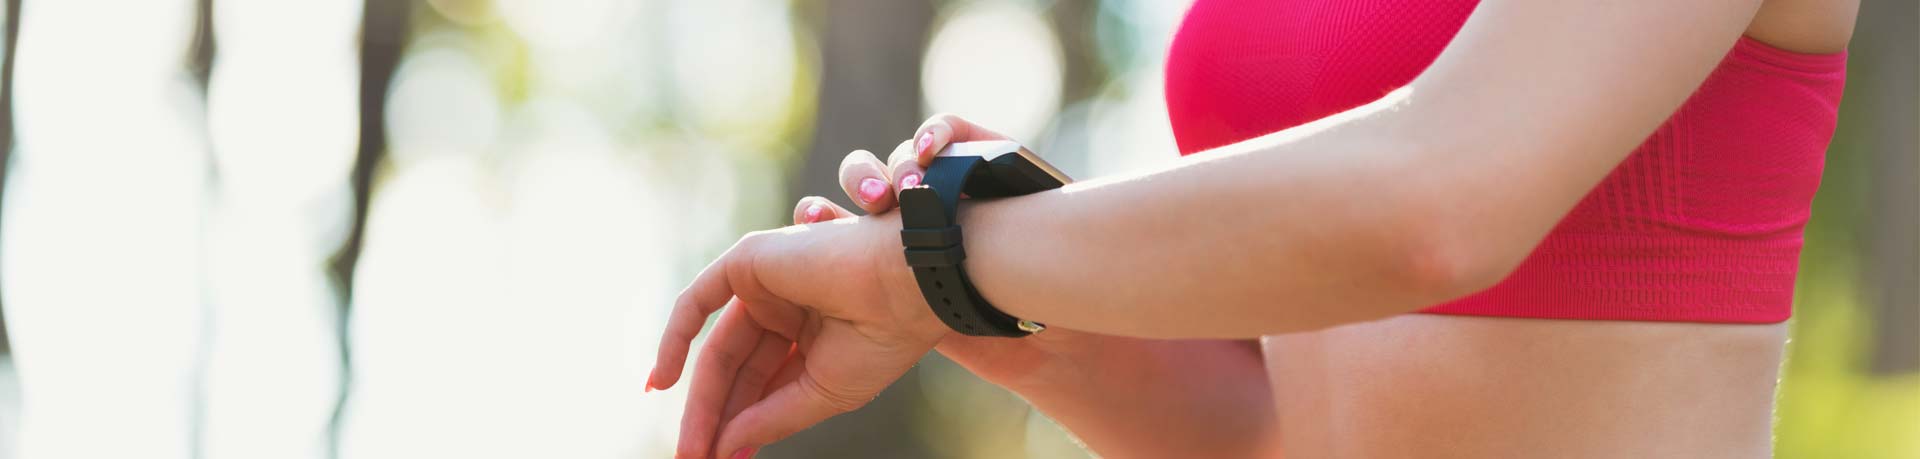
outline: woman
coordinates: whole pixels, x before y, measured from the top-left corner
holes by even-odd
[[[738,457],[869,400],[933,348],[986,379],[1017,392],[1105,457],[1273,457],[1282,447],[1294,457],[1759,457],[1769,454],[1771,406],[1802,231],[1834,121],[1855,0],[1584,1],[1267,2],[1197,1],[1175,41],[1168,64],[1169,107],[1184,160],[1148,173],[1087,181],[1049,192],[974,204],[961,211],[972,282],[999,309],[1052,327],[1024,340],[955,335],[932,316],[902,259],[893,191],[917,184],[921,167],[947,142],[1001,138],[987,129],[947,115],[930,120],[884,164],[860,151],[842,163],[842,183],[872,216],[856,217],[819,197],[800,202],[794,227],[748,235],[700,274],[677,302],[649,388],[670,388],[706,315],[722,312],[695,370],[682,427],[680,457]]]

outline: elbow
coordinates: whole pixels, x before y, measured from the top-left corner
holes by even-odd
[[[1388,313],[1406,313],[1481,292],[1496,285],[1510,275],[1530,253],[1543,233],[1529,236],[1530,231],[1518,230],[1528,225],[1495,207],[1471,185],[1462,182],[1468,176],[1450,158],[1460,157],[1453,149],[1430,142],[1402,142],[1403,157],[1414,158],[1405,169],[1394,170],[1379,202],[1387,203],[1377,215],[1389,230],[1383,245],[1394,248],[1384,253],[1385,273],[1401,300],[1395,301]]]
[[[1422,228],[1402,235],[1396,260],[1391,261],[1397,268],[1392,270],[1409,301],[1404,306],[1407,312],[1481,292],[1501,282],[1517,268],[1531,250],[1533,244],[1518,244],[1506,241],[1455,217],[1447,221],[1443,217],[1422,219],[1401,228]]]
[[[1441,241],[1421,241],[1407,254],[1403,266],[1402,279],[1407,292],[1420,303],[1417,307],[1448,301],[1476,293],[1492,287],[1502,280],[1517,267],[1517,262],[1507,262],[1491,256],[1487,252],[1477,251],[1469,244]]]

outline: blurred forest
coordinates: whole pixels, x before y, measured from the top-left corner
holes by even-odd
[[[681,391],[640,395],[668,303],[679,286],[742,232],[785,224],[795,198],[819,194],[847,203],[833,180],[841,156],[854,149],[887,151],[932,112],[957,112],[1012,133],[1075,177],[1093,177],[1174,159],[1160,85],[1165,48],[1187,2],[1142,0],[365,0],[277,2],[237,0],[6,1],[5,52],[0,74],[0,400],[0,457],[316,458],[419,457],[662,457],[674,440]],[[1777,455],[1788,458],[1915,458],[1920,454],[1920,79],[1916,2],[1865,0],[1851,52],[1848,90],[1807,238],[1778,417]],[[1014,397],[933,354],[871,405],[768,448],[759,457],[1087,458],[1064,432]]]

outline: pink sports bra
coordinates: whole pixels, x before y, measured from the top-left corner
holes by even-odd
[[[1787,52],[1743,36],[1691,98],[1576,206],[1508,278],[1488,290],[1423,310],[1437,314],[1604,320],[1775,323],[1789,318],[1803,230],[1821,174],[1826,147],[1834,131],[1845,75],[1846,53],[1816,55]],[[1476,0],[1428,0],[1264,1],[1196,0],[1174,39],[1166,70],[1166,94],[1174,132],[1183,154],[1191,154],[1295,126],[1368,103],[1411,81],[1431,63],[1473,11]]]

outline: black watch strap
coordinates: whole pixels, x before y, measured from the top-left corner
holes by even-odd
[[[974,336],[1023,337],[1044,328],[1041,324],[1022,320],[1002,312],[984,299],[971,283],[962,264],[966,257],[961,229],[956,220],[958,204],[962,193],[979,196],[984,194],[969,192],[969,185],[983,190],[985,195],[1005,195],[999,190],[1006,187],[996,183],[987,160],[977,156],[943,156],[935,158],[926,171],[921,186],[904,190],[900,197],[903,228],[901,233],[907,261],[926,300],[941,320],[956,332]]]

